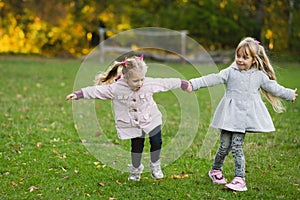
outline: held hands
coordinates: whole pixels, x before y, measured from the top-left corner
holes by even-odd
[[[184,91],[188,92],[192,92],[193,90],[192,84],[188,81],[186,80],[181,80],[181,89]]]
[[[294,91],[295,93],[295,94],[292,100],[292,103],[295,103],[296,99],[298,95],[297,93],[297,89],[296,87]]]
[[[186,80],[182,80],[181,82],[181,86],[182,90],[186,91],[187,92],[192,92],[192,86],[190,82]]]
[[[73,100],[76,100],[77,99],[77,95],[73,93],[70,94],[66,96],[66,101],[71,100],[69,99]]]

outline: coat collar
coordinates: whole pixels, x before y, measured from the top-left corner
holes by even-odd
[[[254,68],[250,68],[250,69],[246,71],[244,70],[240,70],[235,62],[234,61],[231,65],[232,68],[241,72],[248,73],[252,73],[258,70],[259,69]]]

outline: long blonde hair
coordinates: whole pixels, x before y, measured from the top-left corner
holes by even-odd
[[[268,76],[270,80],[275,80],[276,82],[276,76],[273,68],[266,53],[264,48],[260,43],[260,42],[250,37],[246,37],[239,43],[236,49],[236,53],[241,50],[245,52],[247,55],[246,50],[249,50],[250,54],[254,59],[255,61],[251,67],[255,68],[262,71]],[[262,91],[267,100],[270,102],[275,112],[280,112],[278,113],[285,111],[285,108],[282,103],[280,98],[273,95],[262,89]]]
[[[130,58],[125,58],[125,60],[121,62],[119,62],[115,61],[114,63],[107,71],[96,76],[95,80],[95,84],[97,85],[101,85],[113,83],[118,76],[122,75],[126,78],[130,77],[132,71],[135,70],[139,70],[145,73],[147,72],[147,66],[143,60],[143,55],[139,57],[135,56],[134,56]]]

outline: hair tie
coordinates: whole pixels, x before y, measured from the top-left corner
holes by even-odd
[[[143,53],[140,57],[136,56],[134,57],[141,61],[143,61],[144,54]]]
[[[122,65],[124,68],[126,63],[127,58],[126,56],[123,61],[119,62],[119,65]]]
[[[254,42],[259,45],[261,42],[255,39],[254,38]]]
[[[143,53],[139,58],[138,56],[139,60],[143,61],[144,55]]]

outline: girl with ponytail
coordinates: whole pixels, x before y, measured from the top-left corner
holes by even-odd
[[[157,106],[153,98],[153,94],[179,88],[186,90],[188,85],[188,81],[177,78],[153,78],[145,77],[147,70],[147,66],[143,60],[143,56],[139,57],[134,56],[121,62],[115,62],[110,69],[106,72],[97,76],[95,81],[96,85],[84,88],[67,95],[66,100],[75,100],[83,98],[88,99],[112,100],[115,120],[117,132],[120,139],[131,139],[131,165],[129,165],[129,170],[130,174],[128,179],[132,181],[139,181],[144,167],[141,161],[144,144],[145,136],[149,134],[150,146],[150,158],[149,165],[152,177],[155,179],[163,179],[163,174],[161,168],[160,153],[162,146],[161,128],[162,120],[162,115]]]

